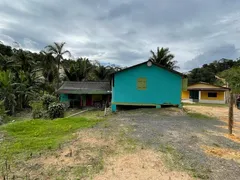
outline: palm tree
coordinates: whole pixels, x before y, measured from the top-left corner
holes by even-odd
[[[27,51],[22,51],[24,50],[20,49],[15,51],[17,52],[14,55],[13,60],[18,64],[20,68],[19,70],[23,70],[25,72],[30,72],[37,66],[37,62],[34,59],[31,52]]]
[[[71,56],[71,53],[67,50],[63,50],[63,48],[66,43],[65,42],[57,43],[55,41],[53,45],[49,45],[45,47],[47,51],[48,52],[52,54],[54,56],[55,56],[57,63],[58,77],[57,88],[59,88],[59,83],[60,79],[59,74],[60,64],[63,59],[63,55],[65,54],[69,54],[67,55]]]
[[[15,93],[17,98],[17,102],[21,110],[23,108],[21,107],[26,107],[29,103],[29,101],[35,98],[38,94],[43,84],[43,82],[41,76],[42,75],[38,75],[37,71],[33,71],[29,73],[28,72],[20,71],[19,74],[19,81],[15,83],[14,82]]]
[[[11,115],[15,114],[15,109],[17,102],[16,104],[16,99],[14,87],[13,78],[14,78],[12,73],[8,70],[6,71],[0,71],[0,100],[3,100],[4,104],[5,107],[9,114],[11,114]]]
[[[0,61],[1,67],[0,65],[0,70],[4,71],[8,71],[6,70],[11,69],[15,66],[16,66],[16,64],[12,58],[7,56],[2,56],[4,55],[0,54]]]
[[[39,62],[40,68],[41,66],[42,73],[45,79],[45,82],[49,83],[53,83],[53,82],[55,78],[55,74],[57,74],[56,60],[52,55],[52,53],[49,53],[45,51],[41,51],[40,53],[41,57],[41,61]]]
[[[163,46],[160,50],[158,46],[156,54],[151,50],[152,57],[151,57],[148,59],[158,64],[170,69],[176,69],[180,67],[176,66],[177,62],[177,61],[172,60],[174,59],[174,55],[170,53],[169,48],[163,48]]]
[[[89,74],[92,70],[93,66],[88,59],[84,58],[80,58],[76,61],[72,61],[69,63],[64,63],[64,67],[63,65],[64,71],[65,73],[68,79],[68,80],[73,81],[81,81],[88,80],[89,76]]]
[[[111,73],[111,69],[109,69],[101,65],[95,68],[97,69],[94,69],[94,75],[96,76],[97,80],[105,80],[109,79],[110,73]]]

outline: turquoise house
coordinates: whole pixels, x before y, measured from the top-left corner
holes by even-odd
[[[181,106],[181,94],[184,82],[183,80],[185,76],[177,71],[168,69],[164,67],[149,60],[140,64],[135,65],[131,67],[118,71],[113,74],[111,83],[112,87],[112,98],[111,107],[113,112],[115,112],[118,106],[153,106],[160,109],[164,105],[168,105]]]

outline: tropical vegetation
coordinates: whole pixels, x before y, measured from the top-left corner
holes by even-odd
[[[54,42],[52,45],[48,45],[40,53],[34,53],[26,50],[18,49],[0,43],[0,101],[7,115],[14,115],[18,112],[28,108],[38,107],[38,101],[44,101],[41,97],[46,94],[52,95],[56,98],[53,103],[57,103],[55,91],[59,88],[60,84],[65,80],[70,81],[104,81],[109,80],[111,73],[119,69],[120,67],[114,65],[102,66],[99,62],[90,60],[86,58],[79,58],[75,60],[71,59],[71,52],[65,49],[66,43],[58,43]],[[46,116],[39,109],[35,108],[35,117]],[[2,118],[6,116],[0,114],[0,121],[3,122]],[[43,104],[43,110],[44,108],[47,104]],[[62,117],[62,112],[58,114]],[[55,118],[55,115],[51,116]],[[56,112],[55,108],[54,112]]]
[[[216,60],[208,64],[205,64],[201,67],[195,68],[191,70],[188,74],[188,80],[189,84],[193,84],[199,82],[206,82],[211,84],[222,85],[223,85],[223,82],[217,78],[216,77],[217,75],[221,76],[221,72],[228,70],[235,67],[239,67],[240,65],[240,59],[233,60],[222,58],[224,59]]]

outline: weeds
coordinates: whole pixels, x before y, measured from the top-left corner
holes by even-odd
[[[89,120],[85,118],[70,118],[66,119],[58,119],[54,121],[36,120],[16,122],[17,123],[11,123],[1,127],[0,130],[5,131],[8,141],[2,142],[0,149],[0,157],[5,156],[13,156],[20,153],[25,153],[29,154],[43,150],[48,150],[57,148],[63,142],[72,137],[72,133],[76,131],[77,129],[90,127],[100,121],[97,120]],[[4,150],[3,146],[8,146],[7,151]]]
[[[164,159],[165,163],[169,169],[173,169],[186,170],[190,172],[191,172],[192,176],[196,178],[205,179],[209,179],[209,177],[208,173],[209,173],[212,171],[206,167],[202,167],[198,168],[192,167],[192,165],[188,165],[184,163],[183,162],[183,155],[178,152],[177,151],[177,150],[172,147],[172,146],[168,144],[166,145],[160,145],[159,150],[161,152],[164,154]]]
[[[198,119],[216,119],[210,116],[199,113],[187,112],[188,115],[193,118]]]

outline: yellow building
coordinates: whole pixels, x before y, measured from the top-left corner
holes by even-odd
[[[182,91],[182,101],[186,100],[194,102],[207,103],[225,104],[226,102],[229,90],[229,88],[218,86],[213,85],[203,82],[199,82],[201,83],[198,83],[188,86],[187,91]]]

